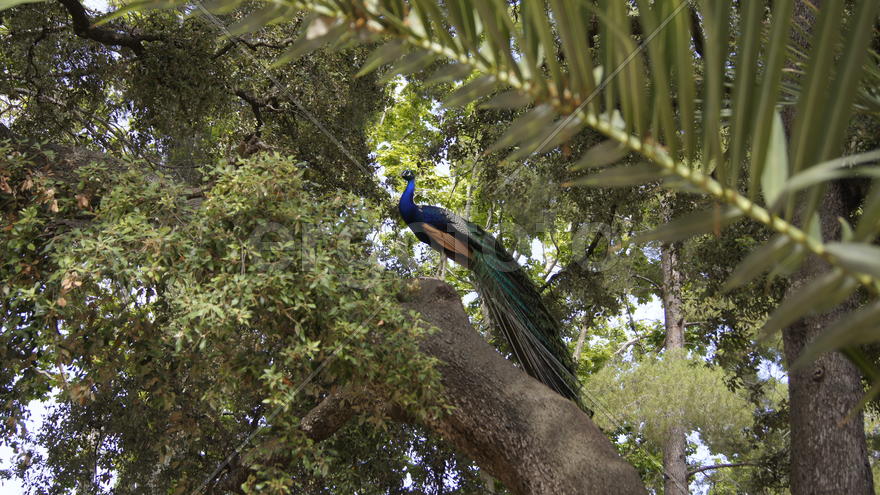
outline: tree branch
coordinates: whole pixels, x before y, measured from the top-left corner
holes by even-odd
[[[132,50],[136,55],[141,56],[143,52],[143,41],[157,41],[163,39],[157,35],[135,35],[104,28],[95,27],[92,20],[83,5],[77,0],[58,0],[71,16],[74,32],[79,37],[95,41],[104,45],[126,47]]]
[[[704,42],[701,25],[701,21],[696,9],[690,7],[689,11],[691,22],[691,33],[695,51],[701,58],[704,57]]]
[[[447,415],[426,420],[426,426],[438,433],[499,480],[514,494],[544,495],[593,493],[642,494],[647,493],[635,469],[621,458],[607,438],[574,403],[558,395],[507,361],[474,331],[454,289],[438,279],[419,280],[419,288],[403,306],[420,314],[423,321],[440,329],[425,338],[421,345],[423,352],[438,359],[442,382],[452,409]]]
[[[365,399],[365,390],[351,387],[344,387],[332,392],[323,400],[303,417],[300,423],[300,429],[311,439],[317,442],[328,438],[345,425],[354,414],[354,409],[352,405]]]
[[[647,282],[653,286],[659,291],[662,293],[662,285],[657,282],[647,277],[642,276],[638,274],[633,274],[633,276]]]
[[[267,103],[259,100],[254,96],[242,89],[237,89],[234,94],[246,102],[251,108],[256,121],[255,134],[259,134],[259,133],[264,123],[261,108],[268,105]]]
[[[705,466],[688,471],[687,476],[689,478],[693,477],[693,476],[702,472],[723,468],[728,468],[748,466],[759,466],[759,463],[749,462],[741,462],[737,463],[729,463],[717,464]]]
[[[276,50],[286,49],[288,47],[294,42],[294,38],[288,38],[278,43],[274,43],[263,41],[250,41],[241,37],[237,37],[228,41],[212,55],[211,59],[216,59],[229,52],[238,42],[244,45],[252,51],[256,51],[260,47]]]
[[[637,336],[629,340],[620,346],[615,352],[612,356],[615,357],[624,353],[629,347],[634,345],[638,343],[644,336],[637,335]]]

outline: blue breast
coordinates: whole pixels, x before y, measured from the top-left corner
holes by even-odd
[[[422,217],[420,209],[414,202],[415,180],[410,180],[399,201],[398,205],[400,214],[406,223],[410,224],[424,221]]]

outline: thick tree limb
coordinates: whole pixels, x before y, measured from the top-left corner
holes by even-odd
[[[427,425],[474,460],[480,466],[502,482],[515,494],[641,494],[646,492],[635,469],[621,458],[605,436],[575,404],[565,399],[512,365],[474,331],[466,315],[456,292],[440,280],[419,280],[419,288],[403,306],[419,313],[424,321],[437,327],[439,331],[427,337],[422,345],[423,351],[439,359],[442,381],[454,410]]]
[[[346,424],[354,414],[353,403],[364,401],[364,391],[349,387],[343,387],[342,389],[335,391],[330,394],[301,419],[300,428],[309,438],[315,441],[321,441],[331,436]]]
[[[615,352],[612,356],[613,357],[621,356],[630,347],[638,343],[644,336],[639,335],[629,340],[620,346]]]
[[[264,123],[262,115],[261,109],[265,104],[259,101],[252,95],[246,91],[241,89],[237,89],[234,94],[246,102],[251,107],[256,123],[256,132],[259,132]]]
[[[303,417],[300,422],[300,429],[311,439],[317,442],[327,439],[344,426],[354,416],[365,409],[379,410],[383,414],[400,423],[413,423],[417,421],[402,408],[383,399],[381,394],[364,386],[359,387],[346,385],[333,391]]]
[[[143,41],[158,41],[162,37],[155,35],[135,35],[116,31],[111,29],[95,27],[92,20],[82,4],[77,0],[59,0],[71,16],[74,32],[77,36],[97,42],[104,45],[126,47],[130,49],[139,57],[143,52]]]
[[[622,459],[605,436],[575,404],[565,399],[512,365],[474,331],[453,288],[437,279],[420,279],[416,291],[408,296],[403,306],[420,314],[423,321],[438,328],[438,332],[428,335],[420,346],[424,352],[438,359],[447,399],[454,408],[450,413],[427,421],[425,425],[454,445],[516,494],[531,495],[582,494],[641,494],[646,492],[635,469]],[[300,426],[308,436],[316,440],[327,438],[344,425],[354,414],[353,407],[376,398],[364,390],[344,387],[331,394],[303,418]],[[399,414],[390,414],[395,420],[409,422],[413,419]]]

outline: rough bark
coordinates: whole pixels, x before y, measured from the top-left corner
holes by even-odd
[[[143,52],[143,41],[158,41],[162,37],[154,35],[137,35],[94,26],[94,20],[90,17],[85,8],[78,0],[58,0],[71,16],[74,33],[78,36],[109,46],[127,47],[140,56]]]
[[[531,495],[584,494],[647,494],[635,469],[621,458],[606,437],[574,403],[563,398],[515,367],[484,341],[471,326],[457,293],[451,286],[437,279],[420,279],[417,291],[407,295],[403,306],[420,314],[423,320],[440,330],[423,340],[422,350],[440,361],[439,367],[448,399],[454,408],[452,412],[428,421],[426,425],[470,457],[488,473],[499,480],[515,494]],[[329,395],[301,420],[301,429],[315,441],[324,440],[346,424],[360,405],[381,401],[380,396],[362,388],[344,387]],[[403,422],[415,421],[395,404],[382,404],[392,419]]]
[[[827,494],[839,494],[866,495],[874,493],[872,474],[868,458],[862,413],[857,413],[849,420],[848,415],[855,408],[864,392],[859,370],[839,352],[822,354],[813,364],[790,371],[789,380],[791,443],[791,493],[812,495]],[[807,317],[783,331],[783,343],[787,363],[793,363],[807,344],[821,334],[831,322],[855,308],[856,303],[852,299],[826,314]],[[847,217],[840,186],[832,183],[826,192],[820,213],[824,239],[839,239],[840,227],[837,216]],[[793,276],[789,293],[799,290],[830,270],[827,265],[816,260],[807,260]]]
[[[665,320],[665,347],[667,351],[676,351],[684,348],[684,318],[682,313],[681,288],[681,273],[679,267],[679,243],[662,243],[661,248],[662,298]],[[664,495],[687,495],[686,430],[680,426],[673,426],[667,433],[663,448],[663,463],[665,472]],[[665,222],[671,221],[671,197],[667,196],[661,206]]]
[[[607,438],[574,403],[563,398],[515,367],[482,339],[471,326],[456,292],[448,285],[438,280],[425,279],[404,306],[420,313],[424,321],[438,327],[439,331],[427,338],[422,345],[423,351],[439,359],[441,378],[454,411],[427,424],[516,494],[614,494],[647,493],[635,469],[621,458]]]
[[[789,372],[791,460],[790,480],[792,493],[800,495],[841,494],[865,495],[874,493],[872,474],[868,458],[862,415],[860,411],[850,420],[848,416],[863,395],[860,372],[839,352],[823,354],[811,365]],[[853,309],[857,303],[852,298],[826,314],[808,316],[783,331],[783,343],[786,362],[790,365],[801,353],[805,346],[822,333],[830,323]],[[827,241],[839,240],[841,232],[838,217],[848,218],[853,205],[858,203],[840,183],[830,183],[826,190],[819,211],[823,239]],[[792,31],[792,42],[807,54],[809,47],[808,41],[816,21],[814,8],[803,0],[794,3],[794,21],[799,27]],[[793,274],[789,294],[810,284],[816,278],[828,272],[829,266],[819,260],[809,259]],[[783,109],[781,116],[787,135],[791,137],[795,118],[794,107]],[[813,5],[821,9],[822,0],[813,0]]]

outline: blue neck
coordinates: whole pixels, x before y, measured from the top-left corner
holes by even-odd
[[[415,180],[413,179],[408,181],[408,183],[399,201],[399,211],[405,222],[410,223],[418,221],[418,209],[414,201]]]

